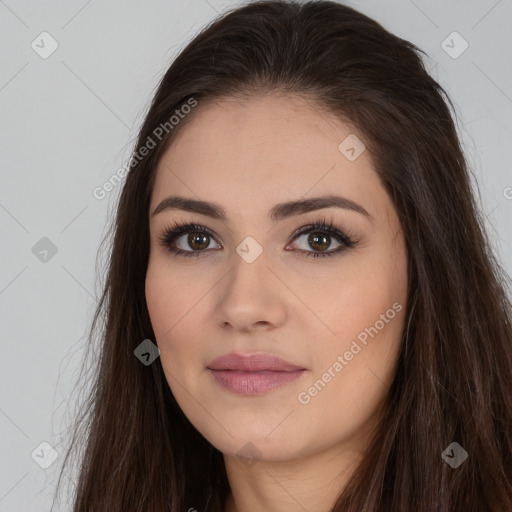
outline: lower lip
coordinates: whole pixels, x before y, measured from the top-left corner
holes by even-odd
[[[287,372],[283,371],[265,371],[251,372],[236,370],[213,370],[209,369],[218,383],[230,391],[240,394],[247,395],[251,395],[264,393],[298,379],[306,370],[300,370]]]

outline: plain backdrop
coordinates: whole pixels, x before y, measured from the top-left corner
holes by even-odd
[[[127,162],[145,112],[157,84],[175,56],[204,25],[226,9],[242,3],[228,0],[78,0],[56,1],[0,0],[1,65],[0,69],[1,153],[0,225],[3,257],[0,269],[1,350],[0,369],[0,512],[49,510],[58,470],[63,459],[62,442],[73,404],[70,395],[82,361],[83,346],[99,293],[96,263],[99,246],[109,224],[121,185],[99,200],[92,193]],[[443,85],[457,106],[459,131],[469,163],[478,180],[482,207],[497,255],[508,273],[512,273],[512,179],[510,150],[512,138],[511,0],[363,0],[347,3],[379,21],[388,30],[416,44],[428,53],[427,65],[433,76]],[[63,503],[59,510],[70,510]]]

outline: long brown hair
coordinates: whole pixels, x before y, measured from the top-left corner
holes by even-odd
[[[90,344],[99,339],[90,393],[83,402],[65,462],[77,447],[81,447],[78,481],[74,493],[74,512],[153,512],[194,510],[223,511],[228,485],[222,454],[205,440],[182,413],[167,384],[159,358],[147,367],[134,356],[134,349],[145,339],[155,340],[145,301],[145,280],[149,251],[148,211],[156,165],[185,121],[171,127],[169,120],[183,105],[270,91],[302,95],[361,132],[377,172],[399,215],[407,246],[409,284],[406,321],[396,375],[387,398],[381,424],[364,457],[331,511],[475,512],[512,510],[512,310],[505,284],[509,279],[491,251],[453,119],[456,111],[445,90],[427,73],[420,48],[386,31],[381,25],[352,8],[330,1],[302,2],[277,0],[251,3],[222,15],[194,38],[179,54],[161,80],[140,131],[134,153],[146,156],[132,160],[109,236],[112,247],[104,287],[89,335]],[[468,453],[468,459],[455,469],[443,460],[442,453],[455,441]],[[151,138],[155,147],[141,152]]]

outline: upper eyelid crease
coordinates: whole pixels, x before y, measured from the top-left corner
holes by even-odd
[[[365,208],[351,200],[343,197],[333,195],[329,195],[281,203],[274,206],[269,212],[270,219],[275,222],[286,218],[320,209],[334,207],[351,210],[361,214],[371,222],[373,222],[373,218]],[[152,217],[164,211],[171,210],[182,210],[200,214],[223,221],[227,221],[227,215],[225,209],[218,204],[179,196],[170,196],[159,203],[151,215]]]
[[[338,255],[342,252],[359,244],[359,238],[355,237],[351,234],[335,226],[333,220],[328,221],[324,219],[304,225],[294,231],[287,243],[294,241],[309,232],[323,232],[327,233],[339,243],[340,247],[334,250],[322,252],[299,250],[296,252],[303,253],[307,256],[320,257],[325,257]],[[193,231],[198,232],[207,233],[217,244],[216,234],[204,225],[192,223],[183,223],[176,222],[167,226],[158,238],[159,242],[170,252],[177,256],[199,256],[210,251],[189,251],[181,249],[173,248],[170,243]]]

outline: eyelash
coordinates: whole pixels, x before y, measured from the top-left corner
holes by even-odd
[[[305,253],[306,257],[328,257],[337,255],[349,248],[354,246],[359,242],[351,236],[342,232],[333,226],[333,222],[328,223],[324,218],[323,220],[302,226],[295,231],[291,236],[287,244],[295,240],[305,233],[313,232],[315,233],[319,232],[330,235],[341,244],[340,247],[329,252],[321,252],[298,250],[301,253]],[[197,257],[208,250],[186,251],[179,249],[173,247],[172,243],[182,235],[190,232],[208,235],[215,239],[215,235],[210,230],[204,226],[190,223],[184,224],[174,222],[165,227],[162,233],[158,238],[159,243],[167,249],[171,253],[177,256]]]

